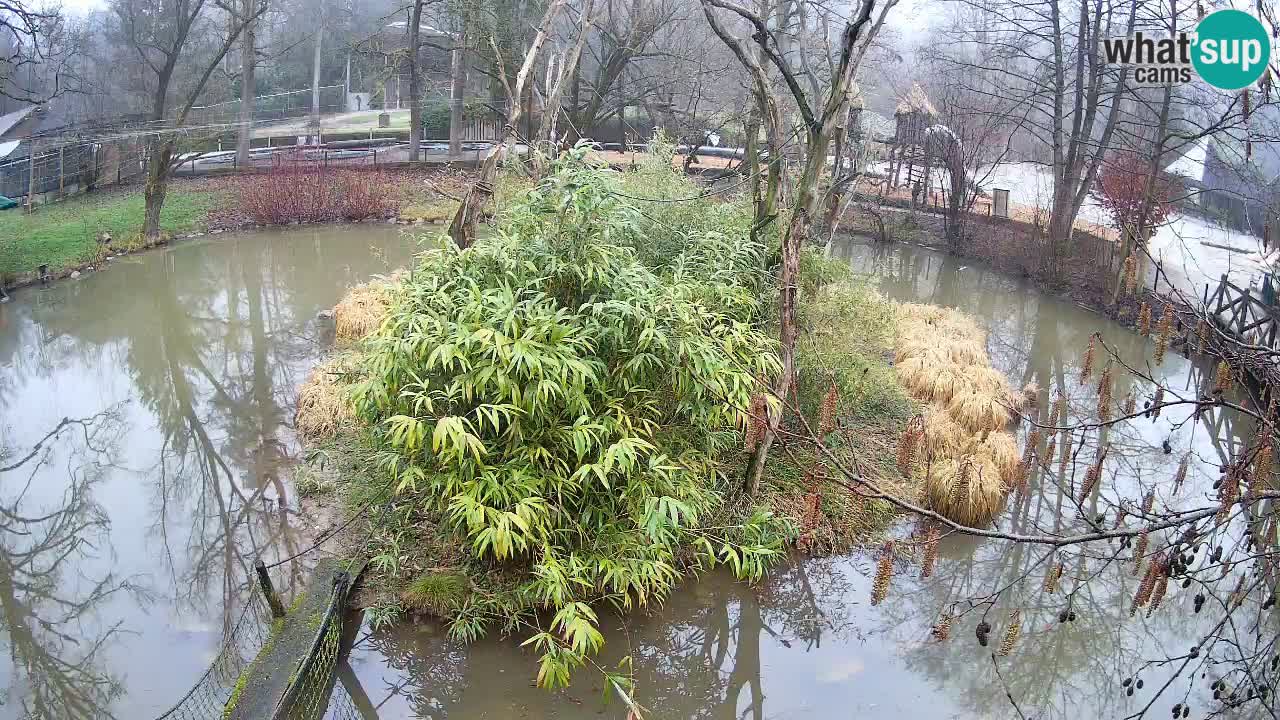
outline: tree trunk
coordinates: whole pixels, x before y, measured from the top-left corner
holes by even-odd
[[[782,367],[781,375],[774,387],[774,393],[784,407],[790,396],[795,373],[795,346],[798,333],[797,308],[800,253],[811,231],[813,213],[819,199],[818,186],[825,160],[830,128],[822,128],[812,133],[803,172],[795,187],[795,202],[790,221],[782,241],[782,257],[779,275],[779,357]],[[782,411],[771,414],[766,428],[751,459],[745,484],[746,491],[752,495],[757,494],[763,477],[768,453],[782,418]],[[781,178],[776,181],[771,177],[769,185],[773,188],[774,203]],[[770,157],[770,176],[778,166],[780,158]],[[781,145],[778,137],[770,145]]]
[[[154,244],[162,239],[162,232],[160,220],[161,211],[166,197],[168,175],[173,152],[173,141],[156,138],[148,140],[149,150],[148,172],[144,192],[144,213],[143,236],[147,243]]]
[[[409,160],[413,162],[419,161],[422,137],[421,92],[419,76],[420,54],[420,26],[424,0],[414,0],[408,28],[408,59],[410,106],[410,138]]]
[[[237,167],[242,170],[248,169],[251,163],[250,154],[255,108],[256,86],[256,21],[246,24],[242,33],[241,46],[241,102],[239,112],[239,125],[237,137],[236,158]],[[241,0],[241,11],[244,17],[253,16],[253,0]]]
[[[320,11],[315,37],[312,76],[312,103],[310,125],[318,136],[320,127],[320,82],[322,51],[325,15],[322,3]]]
[[[451,54],[451,85],[449,151],[451,156],[460,156],[462,151],[462,141],[465,99],[466,72],[465,55],[466,36],[465,31],[455,38],[456,45]]]
[[[587,0],[583,13],[583,22],[570,52],[562,61],[557,72],[552,80],[551,86],[544,105],[537,135],[533,139],[533,145],[545,144],[548,157],[554,157],[556,152],[556,119],[560,110],[566,78],[570,76],[572,69],[578,66],[583,48],[587,40],[592,21],[591,16],[594,9],[594,0]],[[542,161],[534,147],[530,147],[531,155],[538,175],[542,174]]]
[[[462,201],[450,224],[449,235],[458,247],[465,249],[474,242],[476,229],[479,219],[484,213],[493,194],[498,168],[505,157],[514,147],[522,112],[521,100],[538,54],[545,43],[552,24],[567,0],[552,0],[543,15],[538,30],[525,55],[521,67],[517,73],[514,87],[508,86],[505,74],[500,72],[501,80],[507,92],[508,102],[507,120],[499,143],[484,161],[478,178]]]

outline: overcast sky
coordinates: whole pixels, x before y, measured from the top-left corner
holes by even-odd
[[[61,5],[68,14],[82,15],[92,10],[105,8],[106,4],[104,0],[61,0]]]

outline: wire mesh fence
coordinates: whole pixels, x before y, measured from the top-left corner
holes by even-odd
[[[350,587],[350,576],[345,572],[336,572],[334,576],[334,583],[326,611],[320,619],[312,646],[300,662],[281,698],[272,720],[319,720],[325,716],[336,682],[336,671],[342,652],[343,616]]]
[[[25,203],[30,196],[40,202],[53,201],[97,187],[134,182],[145,176],[145,149],[142,140],[127,139],[98,142],[72,139],[57,141],[27,140],[18,142],[0,162],[0,195]]]
[[[254,101],[253,114],[255,122],[276,121],[305,115],[313,110],[313,90],[305,89],[257,96]],[[190,124],[234,123],[238,120],[241,106],[240,99],[192,108],[188,118]],[[318,87],[319,111],[324,114],[346,111],[346,95],[344,85]]]
[[[155,720],[211,720],[222,717],[227,704],[234,694],[242,678],[266,643],[270,630],[265,605],[256,594],[245,606],[236,622],[225,636],[213,661],[205,673],[193,686],[189,692]]]

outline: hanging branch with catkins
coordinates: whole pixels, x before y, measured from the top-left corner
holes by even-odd
[[[1138,316],[1138,330],[1143,337],[1151,335],[1151,328],[1152,316],[1151,309],[1148,303],[1144,301],[1140,308]]]
[[[1151,416],[1154,418],[1159,418],[1164,400],[1165,389],[1162,386],[1157,388],[1152,401],[1151,412]]]
[[[1015,609],[1010,613],[1007,626],[999,650],[999,656],[1006,657],[1011,654],[1020,635],[1021,631],[1021,619],[1020,610]]]
[[[1165,307],[1158,325],[1157,330],[1156,345],[1153,357],[1153,362],[1157,365],[1161,365],[1165,357],[1171,337],[1173,325],[1173,312],[1172,303],[1166,303]]]
[[[1060,427],[1066,425],[1067,417],[1067,403],[1065,394],[1061,391],[1059,391],[1055,400],[1049,420],[1050,423]]]
[[[1083,384],[1087,383],[1092,374],[1095,359],[1098,334],[1095,332],[1090,335],[1082,364],[1080,383]]]
[[[1074,436],[1072,430],[1063,430],[1063,442],[1061,451],[1059,457],[1059,475],[1065,479],[1068,465],[1071,460]]]
[[[1126,294],[1131,295],[1136,294],[1137,284],[1137,261],[1135,255],[1131,254],[1126,257],[1124,264],[1123,275],[1124,279],[1123,286]]]
[[[940,642],[946,641],[950,636],[952,620],[949,612],[944,612],[933,626],[931,632],[934,639]]]
[[[1188,473],[1191,453],[1187,452],[1183,456],[1180,462],[1174,477],[1173,492],[1176,496],[1186,479]]]
[[[926,520],[923,538],[923,554],[920,578],[926,579],[931,576],[936,564],[940,532],[936,523],[931,520]]]
[[[1261,447],[1260,447],[1254,460],[1253,481],[1256,486],[1260,488],[1267,486],[1271,482],[1273,467],[1273,449],[1270,437],[1264,439]]]
[[[1225,393],[1232,383],[1232,371],[1230,366],[1225,360],[1221,360],[1217,365],[1215,372],[1215,383],[1212,390],[1212,394],[1219,395]]]
[[[1151,598],[1156,585],[1159,562],[1153,562],[1148,564],[1145,572],[1132,600],[1130,611],[1130,617],[1134,616],[1140,608],[1146,607]]]
[[[1150,530],[1148,525],[1141,532],[1138,536],[1135,542],[1133,575],[1137,576],[1143,566],[1143,562],[1147,551],[1150,539]]]
[[[1046,573],[1043,585],[1043,590],[1048,594],[1054,594],[1057,590],[1061,578],[1065,569],[1064,563],[1059,562],[1051,564]]]
[[[1131,416],[1135,413],[1136,407],[1136,393],[1132,390],[1130,390],[1126,397],[1123,407],[1123,414],[1127,417]]]
[[[1108,422],[1111,418],[1111,413],[1113,377],[1113,370],[1112,363],[1109,361],[1102,372],[1099,384],[1099,396],[1097,410],[1099,419],[1103,422]]]
[[[1167,558],[1162,553],[1153,564],[1156,568],[1156,577],[1153,590],[1149,601],[1148,618],[1159,608],[1167,592],[1169,580],[1169,563]]]
[[[1099,483],[1101,478],[1103,465],[1108,448],[1104,447],[1099,453],[1094,463],[1088,468],[1082,488],[1078,498],[1078,504],[1083,506]]]
[[[871,604],[875,606],[880,604],[887,596],[892,578],[894,567],[893,561],[894,541],[889,539],[883,547],[877,566],[877,571],[873,583]]]
[[[1014,486],[1020,499],[1027,489],[1030,474],[1035,463],[1041,435],[1039,428],[1034,428],[1028,434],[1022,455],[1017,467]]]
[[[896,464],[898,470],[902,477],[909,477],[915,466],[920,447],[924,436],[925,430],[924,417],[916,414],[907,424],[899,441]]]
[[[1233,466],[1228,468],[1221,481],[1219,489],[1220,504],[1219,509],[1215,516],[1215,522],[1219,525],[1225,524],[1230,515],[1231,509],[1239,498],[1240,480],[1238,469]]]

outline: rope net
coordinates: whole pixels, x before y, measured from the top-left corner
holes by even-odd
[[[335,576],[335,583],[328,607],[324,615],[320,618],[316,640],[308,654],[300,660],[296,673],[282,697],[282,701],[275,715],[278,720],[320,720],[325,717],[335,685],[335,674],[342,652],[343,613],[345,609],[349,579],[344,572]]]
[[[156,720],[208,720],[222,717],[227,703],[232,697],[241,678],[247,671],[265,644],[271,627],[265,620],[267,612],[264,604],[255,593],[224,638],[210,667],[185,696],[166,712],[159,716]]]

